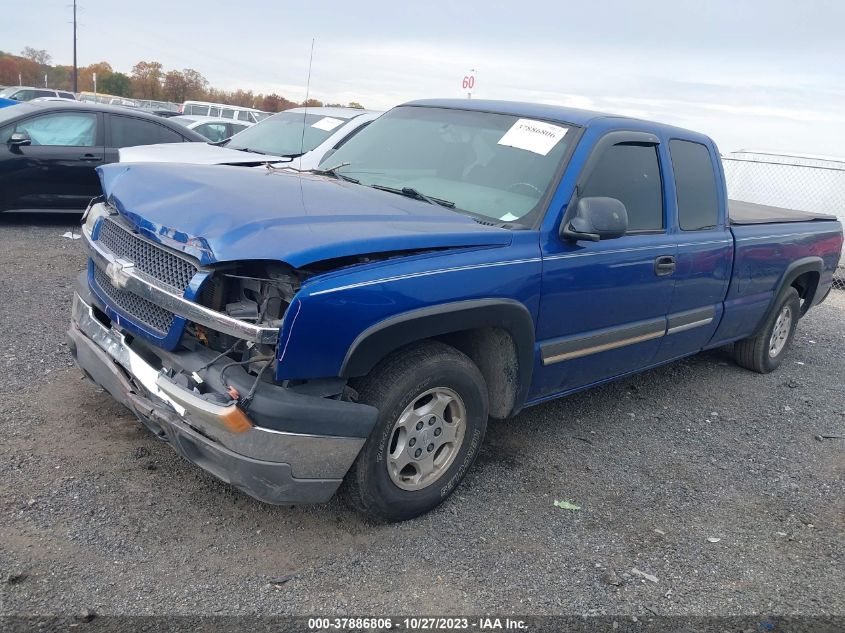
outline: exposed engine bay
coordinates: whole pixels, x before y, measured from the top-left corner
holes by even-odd
[[[227,315],[253,324],[276,328],[280,328],[285,313],[302,282],[309,274],[296,271],[285,265],[277,262],[242,262],[229,267],[216,270],[204,284],[198,300],[204,306]],[[237,346],[238,341],[251,357],[273,357],[274,351],[273,346],[248,343],[237,338],[197,325],[190,325],[190,329],[199,342],[211,349],[222,352]]]
[[[317,396],[333,398],[354,397],[343,379],[329,378],[320,380],[275,382],[276,345],[257,343],[219,332],[206,326],[189,322],[182,337],[180,358],[183,363],[190,358],[189,366],[179,371],[172,371],[168,374],[174,382],[208,399],[238,402],[244,410],[249,410],[262,383],[264,392],[282,387]],[[234,318],[265,327],[280,328],[285,314],[302,282],[316,272],[298,271],[280,262],[248,261],[217,268],[203,285],[197,301],[206,307]]]
[[[399,251],[365,255],[315,262],[306,269],[295,269],[281,262],[261,260],[236,262],[215,268],[210,277],[204,282],[197,300],[201,305],[236,319],[267,328],[280,329],[286,312],[303,283],[313,276],[349,267],[428,251]],[[214,365],[221,367],[220,384],[232,399],[238,401],[245,397],[247,407],[260,382],[277,384],[274,379],[277,353],[275,345],[255,343],[188,321],[181,343],[183,347],[201,353],[215,352],[214,360],[202,364],[203,369]],[[355,398],[354,392],[343,379],[329,377],[321,380],[297,381],[284,381],[284,387],[302,390],[325,397]],[[205,393],[210,385],[203,385],[187,372],[180,379],[199,392]],[[248,378],[250,386],[246,395],[233,388],[232,382],[242,382]]]

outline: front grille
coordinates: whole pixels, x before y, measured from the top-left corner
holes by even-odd
[[[94,266],[94,280],[113,305],[120,310],[147,327],[159,333],[163,336],[167,334],[173,324],[174,314],[128,291],[114,287],[105,272]]]
[[[166,250],[152,242],[146,240],[124,228],[111,218],[105,218],[100,228],[98,241],[118,257],[131,261],[137,269],[156,280],[182,293],[186,288],[198,270],[197,266],[190,261]]]

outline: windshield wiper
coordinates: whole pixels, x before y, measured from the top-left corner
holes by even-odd
[[[326,175],[352,183],[359,184],[359,180],[345,175],[338,172],[340,168],[350,165],[350,162],[344,162],[326,169],[315,168],[305,171],[319,175]]]
[[[455,202],[428,196],[411,187],[396,188],[378,184],[374,184],[370,187],[380,190],[394,193],[436,205],[448,208],[455,208]]]

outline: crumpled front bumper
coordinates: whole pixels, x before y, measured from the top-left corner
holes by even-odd
[[[80,289],[73,297],[72,319],[67,335],[70,348],[76,362],[90,378],[128,408],[159,438],[167,440],[180,455],[229,484],[264,502],[279,504],[326,502],[335,492],[367,439],[361,428],[373,427],[377,413],[372,407],[311,396],[281,403],[284,415],[291,417],[292,426],[301,428],[304,419],[322,407],[335,411],[340,405],[358,421],[356,436],[316,435],[265,428],[255,425],[243,411],[232,403],[224,405],[209,401],[173,381],[134,350],[121,332],[104,325],[92,309],[93,298]]]

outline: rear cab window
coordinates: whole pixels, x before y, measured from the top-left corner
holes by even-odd
[[[711,229],[717,226],[719,221],[719,208],[717,192],[717,181],[710,153],[706,146],[698,142],[676,139],[669,141],[669,151],[675,180],[679,227],[685,231],[693,231]]]

